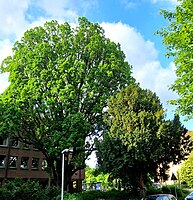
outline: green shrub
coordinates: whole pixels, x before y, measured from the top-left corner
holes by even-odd
[[[16,180],[9,181],[5,183],[1,188],[0,186],[0,195],[1,199],[6,200],[49,200],[57,200],[57,196],[59,196],[59,192],[60,190],[56,188],[49,188],[43,189],[39,183],[35,181],[25,181],[21,179],[14,179]]]
[[[61,189],[57,187],[48,187],[43,190],[43,191],[48,200],[60,200],[61,198]]]
[[[162,192],[165,193],[173,194],[174,196],[181,197],[183,196],[183,190],[174,185],[170,185],[168,186],[163,186],[162,188]]]
[[[78,198],[79,196],[78,200],[95,200],[102,199],[104,195],[104,193],[100,191],[88,191],[80,193],[79,192]]]
[[[156,188],[152,186],[148,187],[146,191],[146,195],[157,194],[163,193],[161,188],[159,189]]]
[[[66,194],[65,196],[65,200],[124,200],[133,199],[129,193],[128,192],[113,190],[109,191],[86,191],[81,193],[73,194]]]
[[[172,194],[175,196],[177,196],[178,199],[184,199],[185,196],[187,196],[187,191],[180,189],[176,186],[174,185],[169,185],[165,186],[161,187],[163,188],[157,189],[153,187],[148,187],[148,189],[146,191],[146,195],[157,194],[159,193]]]
[[[141,199],[140,198],[132,194],[132,192],[128,192],[113,190],[109,191],[87,191],[79,193],[73,194],[65,193],[64,195],[64,199],[67,200],[132,200],[130,199],[135,200]],[[176,195],[175,194],[175,187],[173,186],[165,186],[161,189],[157,189],[153,187],[148,187],[148,189],[146,191],[146,195],[162,193],[168,193]],[[184,200],[184,197],[187,196],[188,192],[177,188],[176,189],[178,200]],[[60,200],[60,195],[59,198],[53,200]],[[163,192],[162,190],[163,188]]]
[[[170,186],[163,186],[162,189],[162,193],[168,194],[172,193],[171,192]]]
[[[65,193],[64,195],[64,199],[67,200],[79,200],[80,198],[79,199],[79,194],[75,194]],[[57,200],[59,200],[62,198],[60,197],[61,198]]]
[[[182,190],[180,189],[176,186],[173,185],[171,186],[170,187],[171,194],[175,195],[173,196],[181,197],[182,195]]]
[[[186,196],[190,193],[190,191],[186,189],[182,189],[181,192],[182,190],[182,196],[181,197],[177,197],[178,199],[179,200],[184,200]]]

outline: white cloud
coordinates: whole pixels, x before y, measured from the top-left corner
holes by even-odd
[[[37,7],[39,7],[43,11],[46,18],[50,18],[58,20],[68,21],[69,22],[76,22],[80,12],[84,15],[88,12],[90,8],[93,8],[97,6],[98,4],[97,0],[91,0],[93,1],[87,0],[59,0],[55,1],[51,0],[35,0],[33,4],[34,5]]]
[[[105,30],[106,37],[110,38],[117,43],[119,42],[123,51],[126,55],[127,60],[133,67],[133,75],[143,88],[151,89],[153,91],[159,96],[165,108],[167,107],[166,102],[171,99],[177,97],[173,92],[168,90],[168,86],[172,84],[175,78],[175,74],[174,65],[172,64],[167,68],[163,68],[158,58],[158,53],[154,46],[153,42],[144,40],[143,36],[132,27],[128,25],[120,23],[102,23],[102,25]]]
[[[9,85],[9,82],[7,81],[8,79],[8,74],[6,73],[2,74],[0,74],[0,95],[3,91],[4,93],[5,87],[6,89]]]
[[[55,1],[49,0],[20,0],[19,2],[16,0],[0,0],[0,34],[1,32],[0,39],[0,64],[3,60],[3,59],[12,54],[12,50],[13,44],[16,40],[20,40],[26,30],[33,27],[42,25],[49,20],[56,19],[59,21],[66,21],[73,22],[77,20],[78,16],[76,9],[75,11],[76,4],[71,3],[75,1],[65,0],[59,0]],[[8,75],[3,73],[0,77],[0,92],[1,94],[8,85]],[[91,5],[88,0],[78,0],[79,3],[82,2],[85,9]],[[39,9],[43,12],[38,16],[34,16],[38,13],[33,13],[34,11],[33,9]],[[30,14],[28,8],[33,10]],[[32,22],[28,21],[32,18]]]
[[[0,33],[1,31],[0,40],[0,62],[7,56],[11,54],[11,48],[13,45],[12,40],[20,39],[26,29],[36,26],[43,25],[47,20],[56,19],[60,22],[63,21],[76,22],[78,14],[81,9],[85,12],[97,5],[97,0],[90,1],[88,0],[59,0],[55,1],[49,0],[20,0],[19,4],[17,0],[2,0],[0,3]],[[144,40],[143,36],[134,28],[122,23],[101,23],[106,32],[106,36],[110,38],[114,41],[120,43],[122,48],[126,55],[126,58],[133,67],[133,75],[141,85],[144,88],[148,88],[157,93],[165,107],[167,99],[175,98],[175,94],[168,90],[168,86],[172,83],[175,78],[175,75],[173,67],[164,68],[158,60],[158,53],[154,46],[153,42]],[[0,93],[8,84],[7,79],[7,75],[0,75]],[[167,0],[143,0],[146,1],[151,1],[151,3],[159,3]],[[122,3],[126,3],[133,6],[131,3],[136,1],[122,0]],[[38,16],[33,13],[33,9],[37,9],[41,10]],[[170,3],[175,3],[177,0],[170,0]],[[32,9],[30,13],[28,12],[30,8]]]
[[[164,68],[161,65],[158,59],[158,53],[154,46],[154,44],[150,41],[145,41],[142,35],[133,28],[128,25],[120,23],[102,23],[101,25],[104,27],[106,36],[110,38],[117,43],[119,42],[122,48],[126,55],[126,58],[133,67],[133,75],[143,88],[147,88],[157,93],[161,100],[164,104],[165,107],[166,101],[174,97],[174,93],[168,90],[168,86],[174,81],[175,77],[174,69],[172,67]],[[11,54],[11,47],[13,44],[8,40],[3,40],[5,41],[0,41],[0,45],[1,49],[0,54],[1,55],[0,60],[2,62],[3,58]],[[38,20],[27,26],[32,27],[39,25],[42,25],[47,19],[42,18]]]
[[[6,40],[0,41],[0,65],[1,63],[3,60],[3,59],[12,54],[12,47],[13,45],[9,39],[4,39]],[[3,73],[5,74],[0,74],[0,95],[5,89],[6,88],[7,88],[9,84],[8,81],[8,73]]]
[[[158,54],[155,48],[154,49],[154,44],[150,41],[145,41],[143,37],[139,32],[129,25],[123,24],[120,22],[118,23],[102,23],[101,25],[104,27],[106,36],[110,38],[115,42],[120,43],[122,48],[126,54],[127,60],[128,60],[130,64],[140,65],[142,63],[147,62],[147,59],[151,61],[156,59]]]
[[[25,19],[25,11],[27,10],[29,2],[29,0],[20,0],[19,2],[16,0],[1,0],[0,3],[0,29],[1,35],[0,37],[8,37],[13,36],[17,33],[26,28],[27,22]]]
[[[120,43],[122,49],[126,55],[127,60],[133,67],[133,75],[140,84],[142,88],[149,89],[156,93],[159,97],[164,107],[167,111],[167,118],[172,120],[174,113],[175,107],[168,103],[166,101],[178,98],[177,94],[169,90],[169,86],[174,83],[174,81],[176,78],[175,70],[176,68],[172,61],[167,67],[161,65],[160,61],[158,59],[158,53],[154,45],[151,41],[146,41],[143,37],[137,30],[130,26],[119,22],[120,23],[103,23],[101,24],[105,30],[106,37],[110,38],[113,42]],[[181,117],[182,122],[187,129],[192,130],[192,120],[188,121],[184,121],[184,117]]]
[[[4,58],[12,54],[12,50],[13,44],[9,39],[5,39],[5,40],[0,41],[0,64],[2,62]]]
[[[1,0],[0,3],[0,40],[3,40],[5,38],[9,38],[14,41],[20,39],[24,32],[28,29],[37,25],[43,25],[44,21],[49,21],[53,19],[64,22],[65,21],[76,23],[80,13],[84,14],[88,13],[90,8],[95,8],[98,4],[98,0],[89,1],[91,0],[59,0],[55,1],[51,0],[20,0],[18,3],[18,0]]]
[[[64,21],[68,20],[74,21],[77,19],[78,15],[75,9],[75,7],[73,7],[72,1],[68,0],[59,0],[55,1],[51,0],[37,0],[34,5],[37,7],[39,7],[43,11],[46,18],[50,18],[60,20],[64,20]]]
[[[127,9],[135,8],[138,4],[140,2],[136,3],[138,2],[131,0],[133,1],[129,0],[121,0],[121,4]]]
[[[94,152],[93,151],[89,157],[88,157],[86,161],[86,165],[87,165],[92,168],[95,168],[97,166],[97,162],[96,153]]]

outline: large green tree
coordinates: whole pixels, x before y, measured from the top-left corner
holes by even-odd
[[[192,151],[187,160],[183,162],[181,166],[180,165],[179,173],[181,182],[182,182],[186,183],[188,187],[192,188],[193,186],[193,151]],[[193,136],[193,132],[191,131],[189,131],[188,133],[190,136],[192,141]]]
[[[185,182],[189,188],[192,188],[193,186],[193,151],[188,158],[181,166],[179,171],[180,177],[181,182]]]
[[[173,162],[175,164],[179,163],[182,160],[190,153],[190,143],[189,136],[185,135],[187,131],[181,124],[178,116],[175,116],[173,120],[165,120],[164,111],[157,95],[149,90],[144,90],[137,86],[129,86],[110,99],[108,105],[108,115],[106,116],[106,120],[109,130],[104,136],[103,140],[97,143],[97,154],[99,166],[106,173],[110,173],[115,178],[121,178],[123,183],[129,182],[136,189],[140,188],[141,194],[144,194],[144,186],[149,177],[154,178],[157,180],[161,178],[167,179],[166,171],[169,167],[169,163]]]
[[[193,11],[192,13],[193,2],[190,0],[178,0],[178,3],[174,11],[172,12],[164,10],[163,9],[161,13],[165,16],[164,17],[168,22],[168,26],[162,28],[158,33],[162,35],[163,39],[163,43],[166,45],[167,51],[167,57],[174,56],[174,61],[176,68],[176,74],[177,78],[171,88],[174,91],[179,95],[179,98],[170,102],[177,106],[177,111],[181,114],[187,116],[189,119],[193,117],[193,75],[192,67],[193,63]]]
[[[84,17],[79,19],[79,23],[76,27],[72,27],[67,23],[60,24],[56,21],[46,22],[44,26],[36,27],[26,31],[20,41],[15,42],[13,49],[13,55],[5,59],[1,65],[1,72],[9,72],[9,79],[10,85],[1,96],[2,102],[1,109],[5,111],[1,117],[1,123],[0,132],[5,133],[9,129],[10,136],[19,138],[20,141],[34,145],[43,152],[48,162],[48,166],[53,179],[54,183],[60,184],[61,168],[61,151],[66,148],[73,147],[73,154],[71,160],[71,164],[68,168],[67,179],[79,168],[84,166],[84,162],[91,150],[93,145],[88,139],[85,144],[85,139],[96,134],[103,129],[103,122],[102,117],[110,95],[114,94],[122,88],[135,81],[131,76],[131,67],[125,60],[125,56],[121,49],[119,44],[116,44],[104,36],[104,30],[96,23],[91,23]]]

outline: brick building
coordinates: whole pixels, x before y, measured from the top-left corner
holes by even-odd
[[[9,142],[8,138],[4,139],[0,138],[0,184],[2,184],[4,179],[8,179],[9,180],[14,179],[17,177],[27,180],[37,180],[44,185],[50,185],[50,178],[48,174],[45,170],[46,164],[47,164],[44,155],[40,151],[33,147],[33,145],[25,145],[17,140],[12,140],[9,144]],[[72,177],[70,185],[76,190],[80,191],[82,188],[82,181],[84,180],[85,176],[85,170],[78,170]]]

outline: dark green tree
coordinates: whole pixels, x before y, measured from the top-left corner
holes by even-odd
[[[15,42],[13,49],[13,56],[8,57],[1,63],[1,72],[9,72],[9,79],[10,85],[1,96],[2,104],[2,109],[6,110],[1,118],[1,123],[0,132],[5,133],[9,128],[11,137],[16,137],[21,141],[26,143],[35,145],[46,157],[51,175],[55,184],[60,184],[61,168],[61,151],[66,148],[73,147],[73,154],[71,160],[71,165],[68,166],[68,171],[66,179],[69,179],[75,170],[84,167],[84,162],[88,155],[92,150],[93,144],[88,139],[86,143],[84,139],[95,135],[103,129],[103,110],[106,106],[110,95],[114,94],[122,88],[134,82],[134,80],[131,76],[131,67],[125,60],[125,55],[121,50],[120,45],[114,43],[104,36],[104,30],[96,23],[91,23],[84,17],[79,19],[79,24],[73,28],[67,23],[60,24],[56,21],[47,22],[42,26],[31,29],[26,31],[20,41]]]
[[[190,142],[189,138],[186,134],[187,131],[181,124],[178,116],[175,116],[173,120],[165,120],[164,112],[159,99],[156,95],[149,90],[144,90],[137,86],[129,86],[110,99],[108,105],[108,114],[105,120],[109,128],[109,132],[105,133],[103,140],[96,143],[98,162],[102,171],[107,172],[115,178],[121,178],[123,183],[129,182],[136,190],[140,189],[142,196],[144,193],[144,186],[150,177],[156,180],[161,179],[167,179],[167,175],[166,172],[169,167],[169,163],[173,162],[174,164],[178,163],[188,155],[190,151]]]
[[[193,44],[192,40],[193,36],[193,11],[192,13],[193,2],[189,0],[178,0],[178,4],[173,12],[164,10],[160,11],[168,22],[168,26],[164,27],[158,32],[163,38],[163,42],[167,49],[166,55],[169,57],[174,56],[174,61],[176,68],[176,74],[177,78],[171,87],[171,90],[175,91],[178,94],[179,98],[171,101],[177,107],[176,111],[189,118],[193,118],[193,76],[192,68],[193,60]]]

